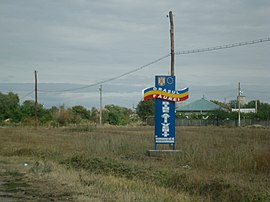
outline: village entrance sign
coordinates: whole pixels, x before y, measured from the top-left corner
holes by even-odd
[[[176,148],[175,137],[175,103],[183,101],[187,99],[189,95],[188,88],[185,88],[181,90],[175,90],[175,85],[176,81],[175,76],[161,76],[157,75],[159,76],[155,76],[155,87],[147,88],[143,90],[144,101],[152,98],[155,99],[155,122],[154,145],[154,149],[156,150],[158,144],[173,144],[173,150],[177,149]]]

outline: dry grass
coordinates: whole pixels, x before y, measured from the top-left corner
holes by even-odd
[[[213,201],[270,201],[270,130],[266,128],[234,128],[212,127],[177,127],[177,146],[182,152],[177,155],[153,158],[145,155],[146,149],[153,149],[153,127],[105,127],[90,130],[71,129],[49,129],[41,128],[36,131],[30,128],[0,128],[0,155],[5,156],[16,156],[23,159],[27,157],[40,164],[32,169],[37,173],[44,173],[53,179],[68,185],[78,193],[77,201],[89,200],[94,201]],[[159,148],[169,148],[160,144]]]
[[[139,180],[132,180],[120,177],[116,177],[112,175],[97,174],[84,171],[85,170],[77,171],[70,169],[68,170],[61,166],[57,165],[53,170],[55,171],[49,175],[56,179],[67,184],[77,193],[80,193],[75,197],[79,201],[190,201],[189,197],[185,195],[165,188],[159,187],[153,184],[149,183],[144,183]]]

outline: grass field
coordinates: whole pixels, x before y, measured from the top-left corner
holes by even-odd
[[[214,127],[178,127],[176,131],[177,139],[177,149],[182,151],[173,155],[151,157],[145,156],[146,150],[153,149],[153,127],[106,127],[100,128],[82,127],[54,129],[40,128],[36,130],[27,127],[13,128],[0,128],[0,172],[2,168],[2,181],[16,173],[21,175],[21,182],[32,188],[31,195],[47,199],[52,198],[57,201],[202,201],[270,201],[270,128],[236,128]],[[158,149],[169,149],[166,145]],[[42,195],[35,195],[34,192],[44,193]]]

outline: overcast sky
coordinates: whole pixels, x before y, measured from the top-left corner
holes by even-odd
[[[38,71],[38,83],[50,83],[50,85],[39,85],[39,90],[67,89],[71,87],[93,84],[131,71],[165,55],[170,53],[169,20],[166,16],[171,9],[174,13],[175,33],[175,51],[182,51],[234,43],[269,37],[270,33],[270,0],[191,0],[187,1],[173,0],[75,0],[0,0],[0,91],[4,92],[13,91],[19,94],[22,100],[33,99],[35,95],[23,96],[33,90],[33,85],[26,85],[22,89],[23,83],[33,83],[34,77],[34,69]],[[175,71],[177,79],[177,88],[190,87],[190,101],[201,98],[203,95],[208,99],[228,101],[236,98],[238,81],[240,82],[247,100],[258,99],[270,103],[270,66],[270,41],[253,45],[208,52],[176,56]],[[141,89],[154,85],[154,75],[168,74],[170,66],[170,57],[125,77],[103,84],[104,104],[113,104],[129,107],[137,104],[141,98]],[[47,106],[64,104],[70,106],[79,104],[87,107],[98,106],[99,100],[99,85],[79,91],[56,93],[39,93],[39,102]],[[62,83],[71,84],[66,86]]]

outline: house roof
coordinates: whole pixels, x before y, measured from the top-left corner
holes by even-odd
[[[178,106],[176,110],[182,112],[203,112],[208,111],[221,110],[225,110],[222,107],[212,102],[205,99],[206,98],[202,98],[199,100],[197,100],[185,106],[179,107]]]

